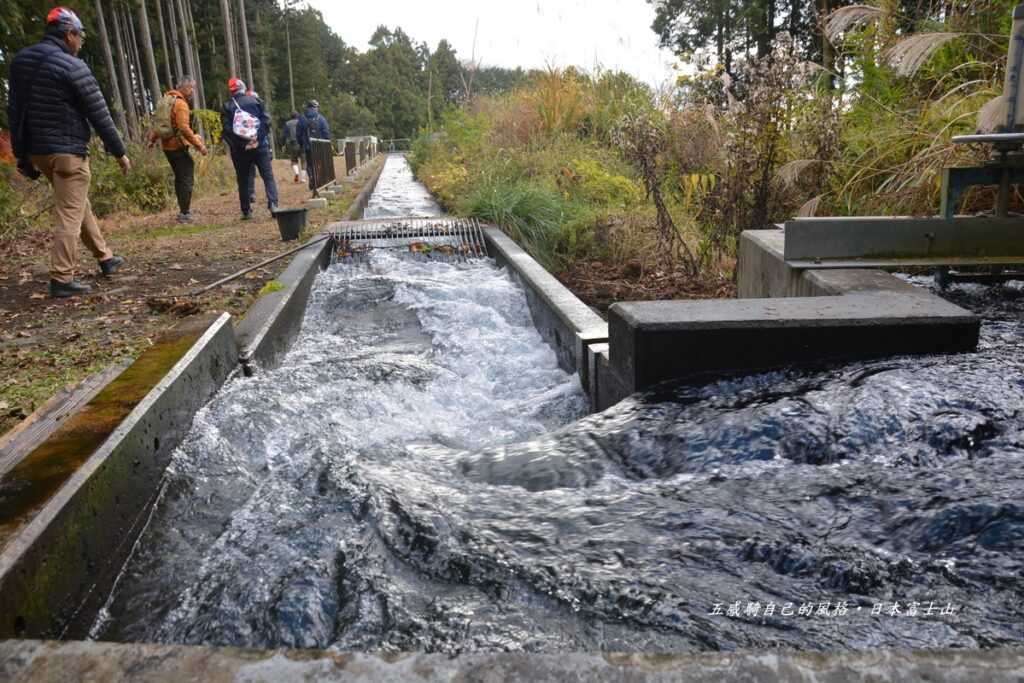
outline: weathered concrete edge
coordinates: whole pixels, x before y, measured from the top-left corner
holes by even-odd
[[[156,484],[172,454],[189,429],[195,414],[217,391],[237,365],[237,350],[229,313],[219,316],[82,466],[65,483],[34,518],[0,551],[0,586],[4,604],[28,607],[31,602],[49,605],[48,614],[0,614],[0,638],[14,635],[59,636],[92,593],[103,593],[102,583],[112,581],[122,555],[126,554],[140,528],[138,523],[157,494]],[[78,572],[79,578],[69,583],[88,587],[69,595],[40,595],[36,586],[48,564],[51,571]],[[87,548],[68,540],[90,541]]]
[[[1024,674],[1024,649],[911,651],[907,650],[874,650],[859,652],[818,653],[771,651],[700,654],[660,653],[645,654],[591,653],[528,654],[520,653],[450,655],[406,654],[382,655],[320,651],[261,650],[167,645],[138,645],[92,642],[0,641],[0,678],[34,682],[78,680],[129,681],[200,680],[216,683],[235,681],[262,682],[292,680],[359,683],[402,681],[410,683],[453,683],[457,681],[523,680],[538,683],[591,680],[596,683],[749,681],[820,682],[899,680],[940,680],[954,683],[1019,682]]]
[[[329,265],[332,241],[328,239],[314,238],[301,251],[297,252],[287,268],[277,279],[282,285],[282,289],[267,295],[255,302],[246,313],[235,331],[239,346],[239,359],[248,375],[254,372],[256,367],[274,368],[290,347],[300,330],[310,292],[317,273]]]
[[[534,322],[545,341],[555,349],[561,368],[579,374],[585,393],[590,391],[590,364],[588,355],[590,346],[608,342],[608,324],[501,230],[493,226],[485,226],[483,230],[489,254],[497,263],[513,272],[524,286]]]
[[[941,218],[895,217],[830,217],[826,218],[799,218],[785,222],[786,240],[784,252],[786,261],[819,259],[922,258],[961,257],[973,256],[983,258],[1004,257],[1016,259],[1024,256],[1020,237],[1020,222],[1018,218],[976,217]]]
[[[388,156],[385,154],[383,160],[368,182],[362,189],[343,217],[342,221],[349,221],[361,219],[372,195],[375,190]],[[374,161],[372,158],[369,163]]]
[[[938,330],[943,326],[957,332],[948,349],[923,346],[925,352],[963,351],[970,340],[976,345],[980,322],[976,316],[883,271],[870,269],[834,270],[803,270],[791,268],[784,260],[784,233],[780,230],[744,231],[741,236],[738,281],[739,300],[814,298],[829,306],[828,296],[837,304],[850,301],[849,297],[876,299],[882,311],[897,308],[903,312],[899,318],[906,324]],[[640,369],[643,364],[630,355],[650,353],[652,339],[640,344],[635,336],[641,329],[649,334],[683,332],[690,328],[700,334],[728,333],[731,345],[744,328],[750,328],[752,344],[765,343],[755,337],[771,330],[798,329],[827,326],[882,329],[896,324],[892,315],[881,314],[876,318],[846,320],[844,315],[822,316],[821,320],[788,321],[774,312],[761,326],[750,320],[741,322],[711,321],[702,316],[696,325],[687,321],[685,304],[657,302],[616,304],[609,311],[611,345],[608,354],[608,362],[593,364],[599,373],[598,383],[606,388],[596,393],[601,399],[597,409],[609,408],[634,390],[647,388],[648,383]],[[818,356],[810,349],[805,349],[808,362],[851,359],[859,356],[829,354],[825,348]],[[680,318],[673,320],[658,309],[678,305]],[[778,365],[768,363],[763,367],[754,364],[742,369],[746,373],[771,369]],[[905,345],[892,352],[902,354],[912,352]],[[665,374],[659,381],[688,377]],[[639,315],[641,310],[656,314],[649,318]],[[723,368],[708,368],[719,374]],[[714,305],[697,302],[694,306]],[[768,305],[765,310],[779,307]]]

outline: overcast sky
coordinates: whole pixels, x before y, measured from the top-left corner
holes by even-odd
[[[657,47],[657,37],[650,28],[654,15],[653,8],[644,0],[516,0],[501,2],[490,0],[373,0],[357,3],[320,0],[311,0],[308,4],[321,10],[327,22],[345,42],[363,51],[377,26],[401,27],[417,42],[426,41],[433,50],[440,39],[447,38],[462,59],[468,59],[473,52],[474,30],[479,20],[475,54],[486,65],[513,67],[580,66],[592,71],[596,63],[607,69],[623,70],[656,87],[672,77],[673,54]]]

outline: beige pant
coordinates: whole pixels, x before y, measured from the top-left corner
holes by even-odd
[[[52,182],[57,226],[53,239],[51,251],[51,276],[53,280],[63,283],[71,282],[74,277],[77,249],[77,241],[79,237],[98,261],[110,259],[113,255],[107,246],[91,208],[88,196],[91,174],[88,158],[70,154],[52,154],[48,155],[31,155],[31,162]]]

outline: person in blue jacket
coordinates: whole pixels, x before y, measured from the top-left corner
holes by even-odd
[[[297,128],[297,135],[298,143],[305,153],[310,186],[310,190],[315,190],[318,186],[312,155],[312,139],[331,140],[331,132],[326,118],[320,113],[318,100],[309,100],[305,113],[300,117]]]
[[[269,141],[270,118],[259,99],[246,94],[246,85],[241,79],[231,78],[228,82],[228,88],[231,96],[225,104],[221,112],[223,132],[222,137],[228,146],[235,169],[243,221],[252,219],[252,198],[253,190],[251,184],[255,167],[263,180],[267,196],[268,208],[272,214],[277,210],[278,200],[278,192],[272,169]],[[257,122],[255,137],[249,138],[238,135],[235,131],[236,117],[239,111],[245,112]]]

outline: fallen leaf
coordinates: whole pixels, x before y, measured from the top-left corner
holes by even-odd
[[[16,334],[20,337],[25,338],[29,338],[33,335],[31,333],[25,330],[21,330]]]
[[[184,270],[184,266],[180,264],[174,263],[175,264],[170,264],[168,267],[169,270],[173,270],[178,271]]]
[[[39,292],[31,294],[29,298],[35,300],[41,300],[46,298],[46,294]]]

